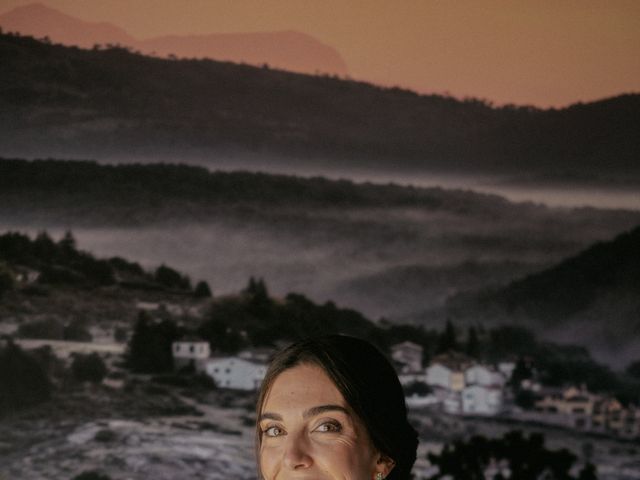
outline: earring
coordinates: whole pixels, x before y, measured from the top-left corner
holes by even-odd
[[[382,473],[378,472],[377,474],[376,472],[375,480],[384,480],[384,477]]]

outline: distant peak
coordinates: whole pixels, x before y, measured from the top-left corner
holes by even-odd
[[[60,11],[41,3],[37,2],[21,6],[16,7],[3,13],[2,16],[8,16],[14,14],[26,14],[24,13],[43,15],[41,14],[53,15],[57,15],[66,17],[70,17],[70,16]]]
[[[116,43],[132,46],[136,40],[124,30],[107,22],[86,21],[40,3],[32,3],[18,7],[0,15],[0,24],[5,30],[16,31],[24,35],[39,37],[47,36],[53,41],[68,45],[73,45],[83,47],[90,47],[95,44]]]
[[[153,53],[162,56],[175,55],[179,57],[209,58],[260,65],[267,64],[275,68],[311,74],[319,72],[345,75],[349,72],[346,63],[337,50],[308,34],[294,30],[244,33],[178,34],[164,35],[144,40],[135,38],[122,28],[104,21],[87,21],[64,13],[39,2],[34,2],[0,14],[0,25],[4,30],[17,32],[38,38],[49,37],[53,42],[89,48],[95,45],[116,44],[133,48],[142,52]]]

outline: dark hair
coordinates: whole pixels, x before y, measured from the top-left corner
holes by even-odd
[[[257,413],[259,418],[266,396],[276,378],[283,372],[301,364],[315,364],[323,369],[339,390],[347,403],[365,426],[374,445],[380,452],[393,460],[396,464],[387,477],[388,480],[408,480],[415,460],[418,441],[416,430],[408,423],[403,390],[393,367],[380,351],[366,341],[353,337],[338,335],[329,335],[304,340],[294,343],[275,355],[262,382],[257,404]],[[256,448],[259,453],[261,438],[257,427]]]

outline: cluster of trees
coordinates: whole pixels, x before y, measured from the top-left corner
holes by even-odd
[[[345,333],[367,338],[383,347],[387,346],[389,340],[382,330],[355,310],[339,309],[331,302],[318,306],[300,294],[289,294],[283,303],[274,301],[269,295],[264,280],[251,278],[247,287],[238,297],[221,299],[214,303],[208,316],[193,333],[208,341],[216,352],[232,354],[250,346],[272,346],[281,340],[293,340],[310,335],[328,333]],[[173,367],[171,343],[189,332],[170,319],[153,319],[146,313],[140,312],[127,349],[127,365],[136,372],[155,373],[170,371]]]
[[[0,346],[0,413],[10,412],[17,409],[34,405],[49,399],[52,393],[52,384],[45,371],[35,357],[25,352],[18,346],[9,340],[5,340],[6,346]]]
[[[521,393],[518,388],[520,379],[535,377],[545,385],[558,386],[569,384],[584,384],[593,392],[613,393],[624,403],[640,401],[640,376],[636,377],[632,375],[634,363],[630,365],[626,374],[622,375],[593,359],[587,349],[581,346],[561,344],[539,341],[531,330],[522,326],[508,325],[488,329],[470,326],[463,337],[452,321],[447,321],[445,328],[435,339],[435,344],[427,345],[430,351],[438,353],[450,350],[462,352],[477,360],[493,362],[509,358],[518,358],[513,384],[516,396]],[[523,407],[531,400],[523,398]]]
[[[191,204],[200,208],[224,205],[289,206],[293,204],[306,207],[340,207],[413,206],[444,209],[504,209],[505,201],[496,196],[460,191],[445,191],[439,188],[411,188],[395,185],[358,184],[347,180],[331,180],[319,177],[309,178],[251,172],[211,172],[204,168],[187,165],[155,164],[136,164],[102,165],[91,161],[39,160],[28,161],[18,159],[0,158],[0,190],[8,200],[26,199],[46,192],[48,208],[58,204],[68,207],[73,197],[73,202],[80,202],[95,215],[104,205],[128,207],[129,214],[131,205],[144,204],[147,211],[163,207],[184,214]]]
[[[398,338],[407,339],[413,334],[423,334],[423,329],[409,326],[389,329],[390,335],[358,312],[348,309],[340,309],[330,302],[319,306],[300,294],[288,294],[284,302],[274,301],[269,295],[264,280],[251,278],[246,288],[239,296],[221,299],[214,302],[208,315],[194,332],[189,332],[170,318],[154,319],[144,312],[140,313],[128,345],[127,364],[133,371],[144,373],[159,373],[173,370],[171,343],[188,333],[195,333],[210,343],[214,351],[231,354],[251,346],[273,346],[279,341],[290,341],[310,335],[332,333],[343,333],[367,338],[384,349]]]
[[[57,385],[73,385],[81,382],[100,383],[108,373],[107,365],[97,353],[85,354],[74,354],[71,363],[67,369],[47,347],[32,351],[25,351],[10,339],[2,339],[0,343],[0,414],[6,413],[36,405],[50,399]]]
[[[23,338],[28,338],[75,341],[88,342],[92,341],[92,336],[88,329],[85,321],[79,320],[75,320],[65,323],[55,318],[47,318],[20,324],[17,331],[17,336]]]
[[[114,270],[107,260],[97,260],[90,254],[77,250],[75,240],[71,232],[67,232],[57,243],[45,232],[39,233],[32,241],[29,236],[16,232],[9,232],[0,236],[0,259],[10,265],[18,265],[31,268],[40,272],[39,282],[53,284],[88,284],[107,285],[115,283]]]
[[[154,320],[145,312],[140,312],[128,345],[126,356],[126,365],[133,371],[139,373],[161,373],[173,370],[172,343],[178,339],[185,333],[184,329],[178,327],[172,319]]]
[[[519,431],[512,431],[505,434],[502,438],[488,439],[482,436],[475,436],[466,441],[457,441],[450,445],[446,445],[440,454],[429,453],[428,457],[431,463],[438,467],[439,472],[430,478],[434,480],[445,478],[457,480],[502,480],[508,478],[523,480],[537,480],[541,478],[553,480],[597,480],[595,465],[586,463],[575,478],[570,472],[578,457],[566,449],[554,450],[546,449],[543,434],[532,433],[527,437]]]
[[[33,240],[27,235],[16,232],[8,232],[0,236],[0,290],[0,294],[15,287],[16,283],[16,270],[27,268],[39,272],[37,283],[49,285],[72,285],[82,287],[110,285],[118,283],[123,286],[175,290],[190,292],[199,297],[212,296],[207,282],[200,281],[193,290],[189,277],[165,265],[160,266],[152,272],[147,272],[137,263],[130,262],[120,257],[113,257],[107,260],[99,259],[88,253],[77,249],[76,241],[71,232],[66,232],[60,240],[54,241],[47,232],[38,233]]]
[[[450,351],[462,352],[477,360],[490,362],[511,358],[518,358],[512,386],[518,399],[520,380],[535,377],[547,385],[584,384],[592,391],[613,393],[624,403],[637,402],[640,382],[630,375],[622,376],[595,361],[584,347],[559,345],[538,341],[530,330],[517,326],[502,326],[490,329],[469,326],[464,337],[452,322],[448,320],[442,332],[412,325],[376,324],[357,311],[338,307],[330,301],[319,306],[301,294],[289,293],[282,302],[271,298],[264,280],[251,278],[246,288],[237,296],[220,299],[213,303],[207,316],[193,332],[178,327],[172,319],[154,320],[141,313],[129,345],[128,359],[130,367],[137,371],[151,373],[172,370],[171,343],[187,333],[194,333],[209,342],[213,351],[232,355],[247,347],[275,346],[279,341],[291,341],[308,336],[335,333],[349,334],[367,339],[386,352],[392,344],[409,341],[422,345],[424,354],[423,362],[427,363],[432,356]],[[522,397],[519,402],[524,406],[531,403],[533,399]]]
[[[295,340],[306,336],[333,333],[343,333],[366,338],[383,348],[388,345],[388,341],[382,329],[355,310],[339,308],[331,301],[319,306],[300,294],[292,293],[287,295],[283,302],[274,301],[269,295],[264,281],[251,278],[247,287],[238,297],[222,299],[214,303],[208,316],[196,331],[198,335],[208,340],[214,349],[224,352],[231,353],[249,346],[271,346],[280,340]]]
[[[470,326],[464,339],[450,320],[441,332],[411,325],[376,324],[354,310],[339,308],[330,301],[320,306],[300,294],[290,293],[282,302],[272,299],[263,280],[251,278],[245,290],[238,296],[221,299],[213,303],[207,316],[195,330],[190,332],[170,318],[154,319],[146,312],[140,313],[129,342],[126,361],[129,368],[139,373],[161,373],[173,370],[172,343],[187,334],[194,333],[209,342],[213,350],[222,353],[233,354],[246,347],[274,346],[281,341],[292,341],[306,336],[333,333],[348,334],[368,339],[385,351],[393,344],[408,340],[420,344],[424,350],[424,363],[428,362],[432,355],[449,351],[462,351],[479,360],[489,361],[519,356],[512,384],[519,402],[525,407],[532,402],[533,398],[519,398],[518,381],[535,375],[546,384],[584,383],[593,391],[614,392],[623,402],[638,401],[639,381],[633,375],[637,367],[632,363],[626,380],[593,360],[585,349],[578,347],[562,346],[539,342],[531,332],[521,327],[505,326],[487,330]],[[20,326],[19,335],[29,337],[80,340],[89,340],[90,336],[82,322],[74,322],[64,325],[55,320],[50,319]],[[80,381],[101,381],[106,373],[106,368],[98,356],[76,356],[71,367],[72,377]],[[11,346],[5,350],[18,358],[23,358],[17,346]],[[29,375],[24,378],[37,379],[43,375]],[[47,391],[51,387],[40,387]]]

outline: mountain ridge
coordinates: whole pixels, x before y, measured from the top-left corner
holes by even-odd
[[[90,48],[97,44],[125,46],[145,53],[168,57],[174,55],[187,58],[209,58],[224,61],[244,62],[255,65],[269,64],[275,67],[293,71],[312,74],[322,72],[340,75],[348,75],[348,67],[338,51],[307,34],[293,31],[249,33],[200,34],[186,35],[164,35],[141,39],[135,37],[122,28],[107,22],[93,22],[82,20],[40,3],[34,3],[13,9],[0,15],[0,25],[3,29],[37,37],[49,37],[52,41],[71,46]]]
[[[463,101],[436,95],[419,95],[413,92],[324,76],[314,76],[209,60],[171,60],[143,56],[119,47],[89,50],[44,43],[28,37],[4,34],[0,36],[0,54],[4,57],[0,96],[0,155],[26,157],[45,156],[97,158],[209,158],[213,164],[221,152],[237,152],[270,161],[278,157],[297,164],[353,167],[436,170],[471,173],[564,174],[614,176],[640,180],[640,165],[636,162],[640,148],[640,95],[625,95],[559,110],[541,110],[528,107],[494,107],[473,98]]]
[[[67,45],[75,45],[81,47],[90,48],[97,43],[120,43],[124,45],[133,45],[138,41],[125,30],[107,22],[94,22],[82,20],[40,3],[33,3],[28,5],[17,7],[0,15],[0,25],[4,30],[15,31],[41,38],[47,36],[51,39]]]

